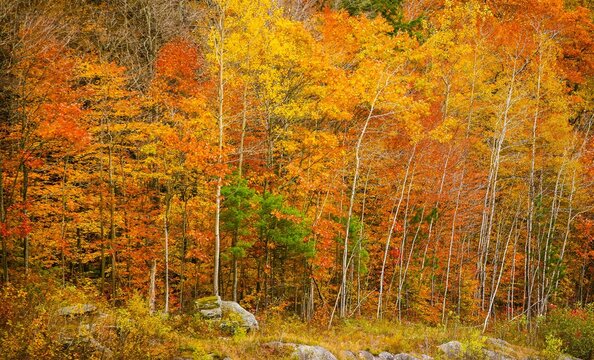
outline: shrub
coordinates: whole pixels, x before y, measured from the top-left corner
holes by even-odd
[[[174,334],[164,315],[159,313],[151,314],[145,301],[140,297],[136,295],[128,302],[127,308],[116,309],[116,327],[118,335],[115,344],[110,344],[115,353],[124,358],[136,358],[165,357],[175,353],[176,349]]]
[[[546,344],[544,351],[543,349],[543,354],[546,360],[554,360],[558,359],[563,352],[562,348],[563,344],[563,341],[551,334],[546,336],[545,344]]]
[[[557,339],[561,342],[560,346],[570,355],[583,359],[591,359],[594,351],[594,304],[590,304],[587,308],[567,309],[555,309],[551,311],[543,322],[541,328],[541,333],[545,340],[546,347],[556,346]]]

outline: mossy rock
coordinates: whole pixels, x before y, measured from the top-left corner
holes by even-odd
[[[86,315],[91,315],[97,313],[97,306],[90,304],[74,304],[76,305],[62,307],[58,310],[58,314],[65,317],[78,317]]]
[[[205,297],[198,299],[195,301],[196,309],[199,310],[211,310],[213,309],[220,308],[221,304],[221,300],[219,296],[208,296],[210,297]]]
[[[211,297],[206,297],[198,299],[195,302],[196,310],[201,314],[203,318],[208,319],[219,319],[222,317],[221,300],[219,296],[209,296]]]

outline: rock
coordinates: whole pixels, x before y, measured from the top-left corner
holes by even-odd
[[[365,360],[374,360],[376,359],[374,355],[367,351],[359,351],[358,355],[360,359]]]
[[[378,355],[376,359],[383,360],[395,360],[396,358],[391,353],[387,352],[384,351],[379,354]]]
[[[512,345],[506,341],[501,339],[488,337],[486,341],[490,344],[501,349],[506,349],[511,348]]]
[[[89,342],[94,349],[100,353],[102,354],[101,358],[104,359],[109,359],[113,357],[113,351],[102,344],[92,337],[89,337]]]
[[[395,360],[420,360],[417,357],[407,353],[399,353],[401,354],[394,355],[393,358]]]
[[[326,349],[320,346],[315,346],[299,344],[278,342],[279,341],[263,344],[266,346],[277,349],[292,349],[291,357],[300,360],[337,360],[337,358],[330,352]]]
[[[258,329],[259,325],[257,320],[253,314],[243,308],[242,306],[235,302],[231,301],[221,301],[220,308],[224,314],[230,312],[237,315],[241,318],[242,324],[240,325],[249,330],[253,331]]]
[[[345,359],[349,359],[353,360],[357,359],[362,360],[433,360],[433,358],[427,355],[420,355],[420,357],[406,353],[394,354],[385,351],[375,356],[371,353],[363,350],[359,351],[357,355],[350,351],[343,351],[343,356]]]
[[[224,319],[226,317],[230,317],[229,321],[225,321],[221,326],[225,328],[233,328],[236,324],[248,330],[257,330],[259,326],[257,320],[253,314],[246,310],[236,302],[230,301],[222,301],[219,296],[212,296],[210,297],[201,298],[195,301],[195,305],[196,309],[205,319],[214,320]],[[234,323],[236,319],[239,320],[239,324]]]
[[[453,358],[457,358],[462,356],[462,345],[460,342],[456,341],[450,341],[450,342],[439,345],[438,348],[441,352],[443,352],[446,357]]]
[[[326,349],[320,346],[297,345],[294,355],[298,355],[297,356],[299,360],[338,360],[335,356]]]
[[[96,312],[98,308],[94,305],[90,304],[77,304],[75,305],[63,307],[58,310],[58,314],[62,316],[67,316],[71,317],[88,315]]]
[[[350,360],[356,360],[358,359],[356,355],[352,351],[346,350],[342,352],[343,358]]]
[[[263,344],[262,345],[262,346],[274,349],[279,349],[283,350],[288,348],[295,349],[293,348],[297,345],[296,344],[290,343],[285,343],[278,341],[274,341]]]
[[[62,344],[65,349],[72,347],[76,347],[81,346],[86,349],[85,352],[89,355],[91,352],[98,356],[102,359],[109,359],[113,358],[113,351],[107,347],[102,344],[91,336],[82,336],[77,338],[63,339]]]
[[[494,351],[486,349],[483,349],[483,352],[486,358],[490,360],[513,360],[512,358],[505,355],[499,352]]]
[[[558,360],[581,360],[581,359],[574,357],[570,355],[564,354],[563,354],[558,357]]]
[[[221,304],[222,302],[219,296],[212,296],[210,297],[206,297],[198,299],[195,302],[196,309],[204,318],[209,319],[219,319],[222,317],[222,313]]]

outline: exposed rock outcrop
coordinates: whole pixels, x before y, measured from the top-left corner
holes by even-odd
[[[473,359],[496,360],[540,360],[542,358],[538,352],[534,350],[513,345],[504,340],[495,338],[485,338],[482,346],[475,346],[470,349],[457,341],[452,341],[439,345],[438,348],[445,358],[452,359],[465,359],[469,360]],[[579,360],[567,355],[561,355],[558,360]]]
[[[290,356],[299,360],[338,360],[331,352],[324,348],[320,346],[316,346],[300,344],[279,342],[279,341],[265,343],[264,345],[273,349],[277,349],[291,352],[290,353]]]
[[[195,301],[196,310],[201,314],[203,318],[211,320],[223,320],[222,327],[231,327],[238,325],[250,331],[257,330],[259,326],[257,320],[253,314],[246,310],[236,302],[230,301],[224,301],[218,296],[213,296],[209,297],[201,298]]]
[[[196,309],[204,318],[209,319],[219,319],[222,317],[221,300],[219,296],[212,296],[210,297],[206,297],[198,299],[195,302]]]
[[[414,355],[406,353],[393,354],[389,352],[385,351],[382,352],[377,355],[374,355],[368,351],[363,350],[356,353],[351,351],[343,351],[343,357],[347,359],[360,360],[433,360],[432,356],[424,355]]]
[[[446,357],[451,358],[458,358],[462,356],[462,345],[460,342],[456,341],[451,341],[446,343],[445,343],[438,346],[438,348]]]
[[[97,311],[97,306],[90,304],[77,304],[75,305],[67,306],[63,307],[58,310],[58,314],[62,316],[77,317],[95,314]]]
[[[221,301],[221,307],[223,315],[227,313],[232,313],[237,315],[241,320],[241,325],[245,328],[249,330],[258,330],[259,326],[258,322],[254,315],[245,309],[237,303],[232,301]]]

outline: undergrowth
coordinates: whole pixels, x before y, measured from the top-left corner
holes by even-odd
[[[56,286],[17,288],[7,284],[0,291],[0,353],[4,359],[42,358],[47,359],[101,359],[108,355],[115,359],[169,359],[177,357],[196,359],[230,359],[290,358],[290,354],[275,352],[261,344],[276,341],[322,346],[342,359],[346,350],[357,352],[363,350],[376,354],[385,351],[396,353],[424,354],[439,358],[438,345],[453,340],[462,342],[463,351],[475,360],[481,357],[486,337],[480,333],[479,328],[451,322],[448,327],[384,320],[351,319],[337,322],[330,328],[326,324],[302,322],[299,318],[280,314],[259,314],[260,331],[248,332],[237,324],[239,320],[231,316],[219,321],[206,321],[198,314],[173,313],[168,315],[158,312],[151,314],[146,300],[137,294],[121,306],[115,307],[87,288],[62,287]],[[542,334],[538,344],[542,358],[553,359],[564,351],[587,360],[593,345],[594,317],[590,308],[577,311],[553,311],[546,320],[540,321],[539,326]],[[98,307],[94,314],[80,318],[70,318],[59,315],[58,310],[65,305],[91,303]],[[507,323],[496,328],[492,336],[505,338],[501,333],[505,327],[512,327],[518,324]],[[513,331],[508,333],[507,340],[514,342]]]

